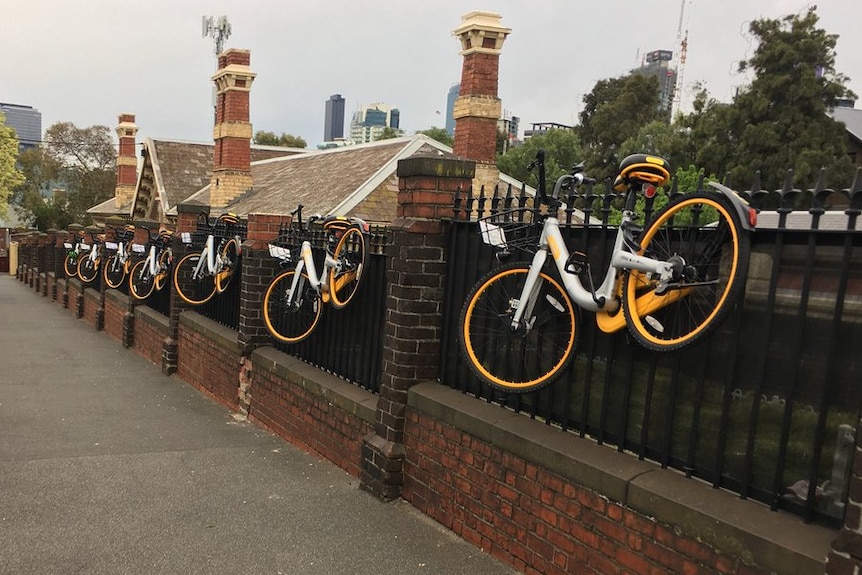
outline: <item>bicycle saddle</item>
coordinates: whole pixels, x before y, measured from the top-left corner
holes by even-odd
[[[665,160],[657,156],[642,154],[632,154],[623,159],[619,167],[619,173],[614,182],[613,187],[615,191],[622,192],[634,184],[651,184],[657,186],[662,186],[670,180],[670,164]]]
[[[328,215],[323,220],[323,229],[330,231],[343,231],[353,224],[359,224],[364,231],[366,227],[365,222],[359,218],[333,215]]]

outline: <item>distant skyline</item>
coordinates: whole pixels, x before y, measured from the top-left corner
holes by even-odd
[[[684,74],[684,103],[690,104],[692,83],[703,82],[713,97],[726,102],[751,78],[736,73],[738,62],[751,56],[756,46],[747,29],[751,20],[763,17],[777,18],[808,9],[804,0],[723,0],[656,0],[648,5],[630,0],[607,0],[587,5],[569,0],[487,0],[475,5],[453,0],[422,3],[393,0],[330,0],[326,2],[278,3],[267,0],[151,0],[145,3],[111,0],[87,0],[82,3],[0,0],[4,23],[0,46],[4,57],[0,101],[35,107],[42,113],[43,130],[62,120],[84,127],[98,124],[115,127],[119,113],[135,113],[140,136],[203,142],[212,141],[212,105],[215,62],[213,38],[201,36],[201,17],[227,15],[232,31],[224,46],[251,51],[251,70],[258,75],[252,87],[250,113],[253,129],[302,136],[311,148],[322,141],[326,100],[334,93],[343,95],[347,117],[367,102],[388,102],[400,109],[401,128],[407,133],[445,125],[448,90],[460,81],[462,59],[458,42],[451,34],[465,13],[477,9],[501,13],[503,25],[512,29],[500,56],[499,96],[504,110],[520,118],[522,128],[541,121],[576,125],[583,98],[599,80],[623,75],[639,65],[646,52],[661,49],[679,52],[679,33],[688,29],[688,57]],[[862,19],[862,3],[857,0],[823,0],[818,4],[819,26],[838,36],[836,70],[850,78],[849,87],[862,96],[862,36],[857,29]]]

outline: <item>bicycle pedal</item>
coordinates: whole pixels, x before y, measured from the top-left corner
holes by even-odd
[[[580,274],[588,264],[586,253],[577,251],[572,253],[571,253],[565,264],[564,268],[566,272],[575,275]]]

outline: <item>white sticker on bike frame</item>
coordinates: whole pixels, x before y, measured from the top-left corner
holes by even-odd
[[[131,248],[133,252],[138,253],[144,253],[146,250],[146,246],[142,244],[132,244]]]
[[[113,242],[105,242],[105,244],[104,245],[106,249],[111,250],[117,250],[119,246],[118,245],[117,243]]]
[[[186,244],[190,244],[192,241],[190,232],[182,232],[181,235],[181,241]]]

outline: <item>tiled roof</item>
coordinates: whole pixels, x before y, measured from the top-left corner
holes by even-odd
[[[88,209],[87,213],[98,215],[113,215],[128,216],[131,209],[131,200],[125,202],[119,207],[115,207],[115,198],[112,197],[107,200]]]
[[[144,145],[147,152],[137,190],[138,204],[144,204],[142,210],[146,212],[145,217],[156,219],[154,214],[149,213],[152,206],[157,204],[167,210],[209,184],[213,165],[214,144],[147,138]],[[305,149],[251,145],[251,158],[252,162],[278,157],[306,153]]]
[[[449,148],[421,134],[412,136],[257,162],[252,164],[253,189],[224,208],[243,217],[251,213],[286,214],[294,210],[298,204],[304,205],[304,214],[329,213],[357,216],[372,222],[389,222],[394,218],[397,202],[397,184],[396,169],[398,160],[418,154],[431,154],[455,158]],[[209,204],[209,187],[181,202],[185,204],[204,205]]]

